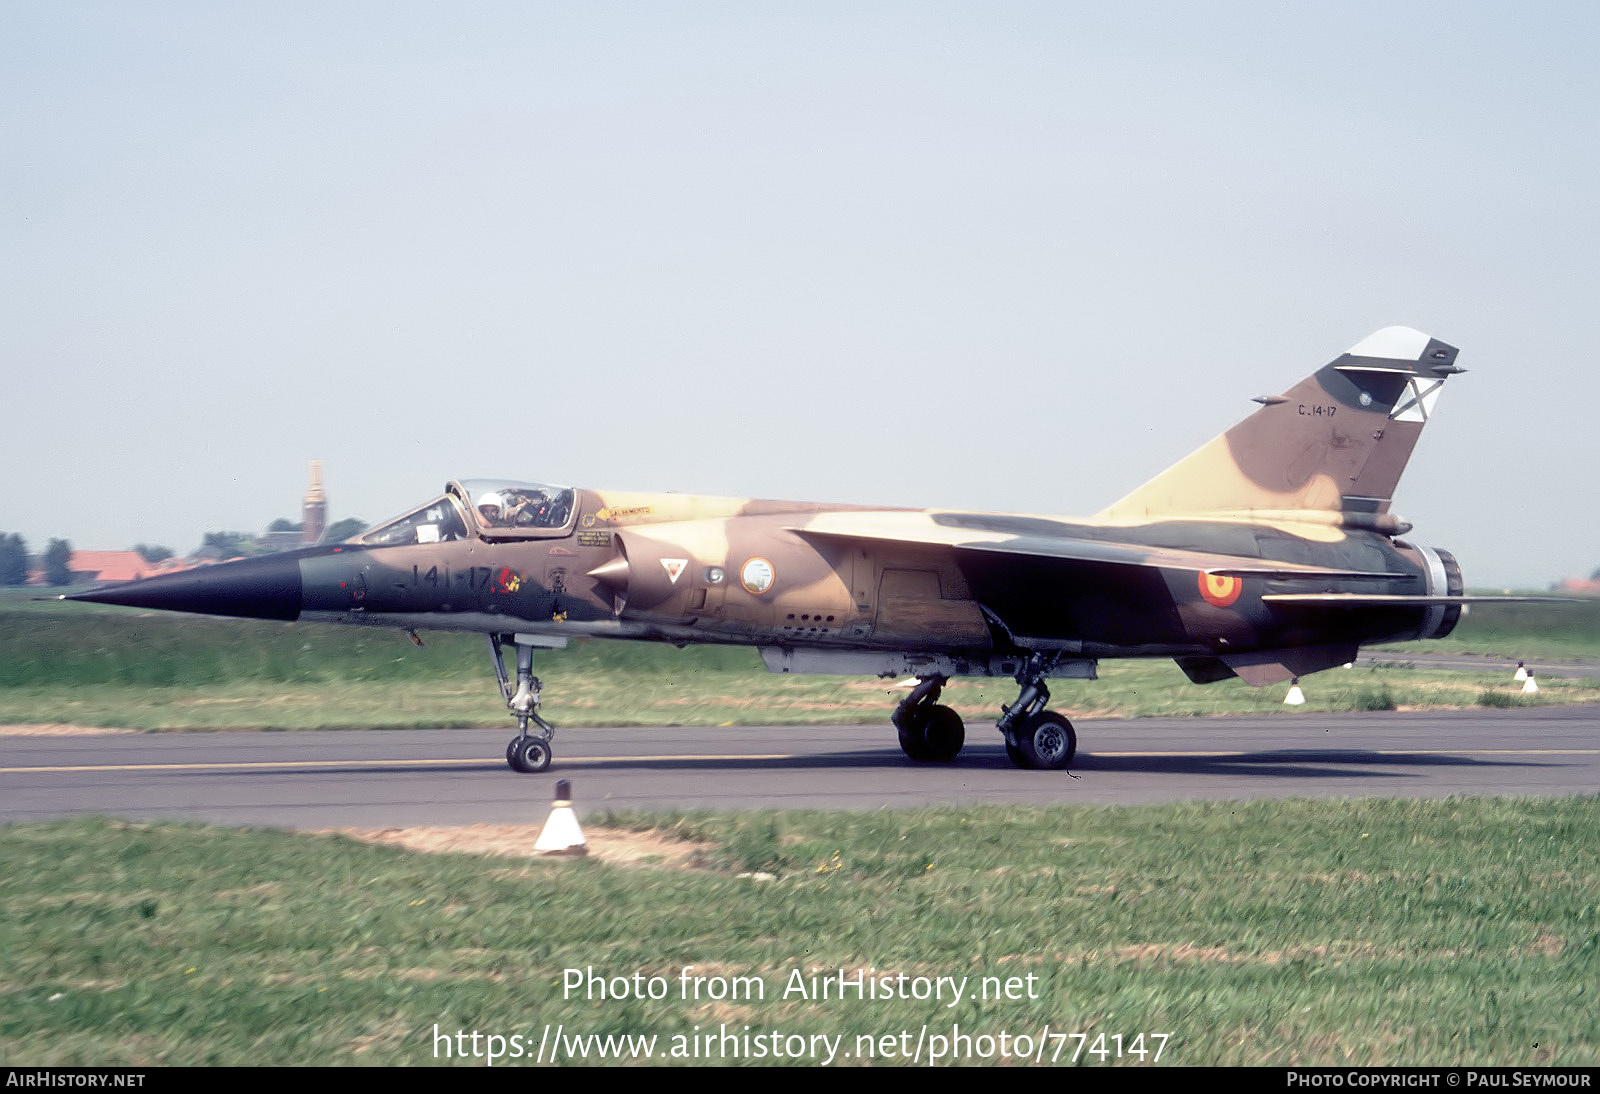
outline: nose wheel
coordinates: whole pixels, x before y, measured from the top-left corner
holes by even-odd
[[[517,772],[530,774],[542,772],[549,767],[553,755],[547,738],[535,736],[513,738],[507,749],[507,761],[510,767]]]

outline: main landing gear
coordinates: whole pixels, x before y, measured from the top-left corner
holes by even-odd
[[[1058,656],[1033,653],[1014,676],[1021,690],[1016,702],[1004,707],[996,725],[1004,739],[1007,755],[1017,767],[1061,771],[1073,761],[1077,745],[1075,729],[1064,715],[1043,709],[1051,696],[1044,681]],[[948,762],[954,759],[964,745],[964,724],[954,709],[937,703],[948,678],[937,675],[919,677],[919,683],[896,708],[891,719],[896,728],[900,745],[907,757],[918,762]]]
[[[951,707],[936,704],[947,678],[936,675],[919,678],[919,683],[896,708],[891,719],[897,730],[900,747],[910,759],[920,762],[949,762],[957,756],[964,744],[965,734],[963,721]]]
[[[1017,767],[1053,770],[1065,769],[1074,757],[1077,745],[1075,729],[1064,715],[1043,709],[1051,696],[1044,679],[1057,658],[1034,652],[1014,676],[1021,689],[1018,700],[1004,707],[996,725],[1005,739],[1007,755]]]
[[[556,731],[537,714],[542,687],[541,682],[532,673],[533,647],[515,641],[514,636],[506,634],[489,634],[488,639],[491,656],[503,696],[518,725],[519,733],[507,746],[506,759],[512,769],[521,773],[538,773],[548,768],[552,757],[551,743]],[[507,645],[514,645],[516,662],[516,680],[514,688],[508,674],[504,659],[504,650]],[[529,722],[536,726],[538,731],[530,733]]]

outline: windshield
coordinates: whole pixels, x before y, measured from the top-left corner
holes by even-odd
[[[469,510],[478,526],[487,534],[520,534],[563,529],[569,522],[573,513],[575,491],[570,488],[545,484],[489,480],[467,480],[454,485],[467,502]]]
[[[466,538],[467,529],[457,504],[450,497],[440,497],[421,508],[389,521],[357,538],[353,542],[377,546],[389,546],[446,542]]]

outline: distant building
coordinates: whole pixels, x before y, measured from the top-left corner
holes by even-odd
[[[159,574],[258,553],[288,550],[320,542],[325,532],[327,503],[322,484],[320,461],[311,461],[309,486],[303,500],[301,524],[295,526],[286,521],[276,522],[277,528],[265,531],[256,537],[224,532],[223,537],[237,541],[231,550],[204,544],[185,559],[171,559],[158,564],[149,563],[135,551],[74,551],[68,564],[73,584],[99,584],[138,580]],[[35,558],[30,569],[30,584],[46,583],[40,561]]]
[[[311,545],[321,542],[326,526],[326,498],[322,487],[320,461],[313,460],[311,464],[311,478],[308,490],[303,500],[302,517],[302,544]]]
[[[309,487],[302,502],[302,521],[297,524],[284,519],[276,520],[265,531],[251,538],[255,548],[268,552],[284,551],[317,544],[322,540],[326,527],[326,497],[322,486],[320,461],[312,461]]]
[[[77,550],[72,553],[68,566],[73,576],[73,584],[88,583],[96,584],[136,580],[162,572],[165,568],[148,562],[135,551],[108,550],[104,551]]]

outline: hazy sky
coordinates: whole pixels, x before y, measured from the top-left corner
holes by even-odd
[[[1584,3],[472,3],[0,3],[0,530],[103,549],[158,542],[187,553],[208,529],[254,530],[298,511],[310,459],[322,459],[332,515],[376,520],[427,499],[452,477],[498,476],[621,488],[1077,514],[1096,511],[1380,326],[1401,322],[1459,346],[1468,374],[1450,381],[1394,505],[1418,527],[1412,538],[1456,551],[1471,585],[1539,585],[1600,567],[1600,367],[1592,350],[1600,290],[1600,6]]]

